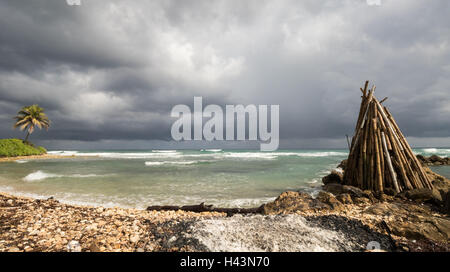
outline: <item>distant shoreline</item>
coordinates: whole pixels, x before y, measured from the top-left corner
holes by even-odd
[[[24,156],[4,157],[0,157],[0,162],[7,162],[19,160],[29,160],[48,159],[57,159],[72,158],[76,156],[67,156],[59,155],[47,154],[43,154],[41,155],[36,155]]]
[[[0,163],[3,162],[8,162],[20,160],[32,160],[51,159],[59,159],[78,158],[82,158],[87,157],[91,158],[94,157],[94,158],[98,156],[82,156],[70,155],[50,154],[44,154],[40,155],[34,155],[24,156],[4,157],[0,157]]]

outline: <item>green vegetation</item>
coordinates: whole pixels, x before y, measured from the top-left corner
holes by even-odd
[[[50,121],[47,116],[44,112],[44,109],[40,107],[36,104],[24,107],[20,110],[15,118],[17,122],[14,124],[14,128],[18,128],[22,131],[27,129],[27,134],[24,141],[28,143],[28,138],[37,126],[40,129],[45,128],[47,131],[50,126]]]
[[[0,157],[9,157],[20,156],[39,155],[44,154],[47,152],[45,148],[41,147],[37,147],[23,141],[19,139],[0,139]]]

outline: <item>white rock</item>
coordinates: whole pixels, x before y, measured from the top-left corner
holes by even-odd
[[[140,239],[141,238],[137,235],[132,235],[130,238],[130,242],[135,243],[137,243]]]

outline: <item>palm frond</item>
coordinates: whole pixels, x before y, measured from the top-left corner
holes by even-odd
[[[36,126],[40,129],[44,128],[48,130],[50,126],[50,121],[46,114],[44,113],[44,109],[40,107],[36,104],[30,106],[26,106],[21,109],[14,118],[16,121],[13,128],[18,128],[22,131],[27,129],[29,134],[33,133]]]

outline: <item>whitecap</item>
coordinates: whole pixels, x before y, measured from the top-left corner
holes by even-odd
[[[113,174],[106,175],[90,174],[75,174],[65,175],[59,174],[49,173],[39,170],[29,174],[22,179],[25,181],[30,182],[44,180],[50,178],[63,178],[61,177],[68,178],[81,178],[100,177],[109,176]]]
[[[61,177],[62,175],[53,174],[44,172],[40,170],[36,171],[27,175],[27,176],[23,178],[23,180],[29,182],[41,180],[49,178]]]
[[[78,151],[48,151],[47,154],[52,155],[68,156],[72,156],[77,155]]]
[[[146,164],[144,165],[148,166],[152,166],[167,165],[167,164],[172,165],[188,165],[197,163],[203,161],[157,161],[153,162],[149,161],[144,163]]]
[[[76,156],[91,157],[109,158],[112,159],[135,159],[156,158],[178,158],[182,156],[181,153],[177,152],[156,152],[146,153],[140,152],[130,153],[108,152],[100,152],[98,153],[77,153]]]

